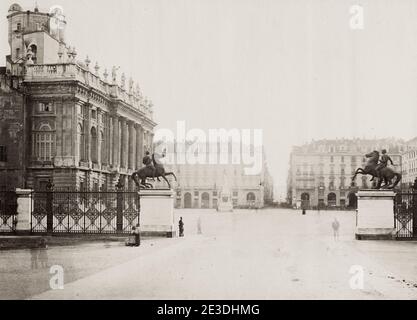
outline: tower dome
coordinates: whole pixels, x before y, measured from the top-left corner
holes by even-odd
[[[22,11],[23,11],[22,7],[19,4],[15,3],[16,4],[12,4],[9,9],[9,12]]]

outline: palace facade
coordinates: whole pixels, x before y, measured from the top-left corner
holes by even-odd
[[[356,193],[359,188],[369,188],[373,186],[369,176],[357,175],[353,187],[351,179],[357,168],[364,167],[366,160],[364,155],[374,150],[386,149],[395,164],[394,170],[401,172],[402,164],[402,153],[407,150],[407,143],[402,140],[394,139],[377,139],[373,140],[359,139],[341,139],[339,140],[324,140],[316,141],[300,146],[293,147],[290,157],[290,166],[287,183],[287,202],[295,207],[338,207],[342,208],[349,207],[356,207]]]
[[[139,87],[131,79],[127,80],[124,74],[118,77],[118,71],[114,66],[110,73],[106,70],[101,70],[97,63],[92,67],[88,58],[81,62],[77,58],[77,51],[68,44],[65,38],[66,23],[63,17],[41,12],[36,8],[32,11],[25,11],[19,5],[15,4],[10,7],[7,18],[9,23],[8,38],[10,53],[6,58],[6,67],[0,68],[0,188],[12,188],[16,187],[42,189],[50,182],[57,188],[67,188],[83,190],[112,190],[119,181],[132,187],[132,180],[126,178],[142,165],[142,158],[146,150],[152,151],[153,131],[156,124],[153,120],[153,104],[143,96]]]

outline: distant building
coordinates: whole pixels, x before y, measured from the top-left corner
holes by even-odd
[[[97,64],[90,66],[91,61],[87,58],[82,62],[77,60],[77,53],[74,47],[69,46],[65,38],[66,21],[58,12],[51,14],[41,12],[36,8],[32,11],[23,10],[19,5],[15,4],[10,7],[8,15],[8,38],[10,53],[6,58],[6,66],[0,69],[0,188],[21,187],[39,189],[45,188],[49,180],[58,188],[66,188],[88,190],[102,190],[113,189],[119,180],[132,184],[127,178],[134,170],[142,167],[142,160],[145,150],[151,150],[155,123],[153,119],[152,103],[142,96],[139,86],[135,86],[132,80],[127,81],[123,73],[119,81],[116,68],[111,69],[111,75]]]
[[[395,170],[401,172],[402,159],[401,154],[407,150],[406,144],[403,140],[391,139],[377,139],[373,140],[357,139],[350,140],[343,139],[339,140],[325,140],[315,141],[301,146],[293,147],[290,157],[290,166],[287,183],[287,200],[289,204],[298,207],[304,206],[309,207],[356,207],[356,191],[360,188],[372,188],[371,176],[357,175],[353,187],[351,179],[357,168],[362,167],[366,164],[365,154],[375,150],[386,149],[396,165]]]
[[[402,154],[402,177],[403,189],[408,189],[412,186],[414,182],[417,177],[417,148],[413,146],[412,145],[409,149]]]
[[[177,175],[178,181],[176,191],[176,208],[211,208],[216,209],[221,200],[222,194],[224,192],[231,196],[232,203],[234,208],[261,208],[273,202],[273,182],[264,157],[264,161],[261,172],[255,175],[249,175],[245,174],[246,165],[242,164],[179,164],[167,165],[167,167]],[[227,184],[227,191],[223,189]],[[227,178],[227,183],[224,182]]]

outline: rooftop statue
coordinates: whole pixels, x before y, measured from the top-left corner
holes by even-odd
[[[355,179],[358,174],[367,175],[371,175],[372,177],[371,182],[377,177],[378,182],[375,189],[379,189],[383,188],[388,189],[394,189],[400,182],[403,176],[399,173],[394,171],[392,168],[388,167],[388,164],[394,165],[393,161],[387,154],[386,150],[384,148],[381,158],[378,151],[372,151],[364,156],[369,160],[364,168],[358,168],[352,178],[352,185]],[[394,183],[392,183],[392,178],[396,178]],[[384,182],[384,185],[381,183]]]

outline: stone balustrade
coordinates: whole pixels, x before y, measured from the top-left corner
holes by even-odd
[[[152,118],[152,112],[149,107],[146,106],[143,99],[129,92],[117,85],[108,83],[99,78],[100,77],[77,64],[71,63],[64,63],[60,64],[30,65],[26,66],[25,81],[32,82],[40,81],[75,80],[92,87],[102,93],[115,99],[118,99],[137,110],[138,110],[151,120]]]

